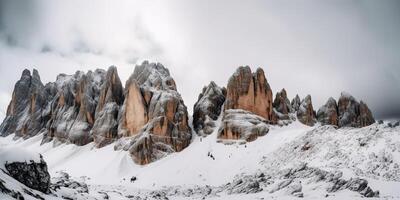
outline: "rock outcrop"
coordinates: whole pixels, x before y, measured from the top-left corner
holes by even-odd
[[[354,97],[349,94],[342,92],[338,102],[338,108],[339,118],[338,123],[339,127],[362,127],[370,125],[374,123],[375,121],[370,110],[367,105],[363,102],[361,100],[360,104]]]
[[[337,126],[338,124],[338,107],[336,101],[336,100],[331,97],[332,98],[329,98],[325,105],[324,105],[318,110],[317,115],[317,120],[323,125],[332,125]]]
[[[102,147],[113,142],[117,139],[118,135],[118,116],[120,107],[124,100],[123,88],[116,67],[112,66],[107,70],[106,78],[100,89],[100,93],[95,115],[95,121],[92,129],[90,133],[93,138],[95,143],[97,147]]]
[[[125,100],[119,114],[119,124],[118,133],[120,137],[127,137],[120,141],[116,148],[121,148],[129,151],[137,164],[147,164],[166,155],[168,153],[180,151],[189,145],[191,138],[191,130],[188,124],[188,118],[187,109],[179,93],[177,92],[175,83],[168,71],[164,66],[159,63],[150,63],[146,61],[140,65],[136,66],[133,74],[126,83],[125,92]]]
[[[225,101],[226,90],[225,88],[221,88],[212,81],[208,86],[204,87],[201,94],[200,94],[198,99],[194,106],[193,121],[193,126],[196,132],[200,135],[208,135],[212,133],[216,125],[214,121],[217,120],[221,113],[221,108]]]
[[[253,141],[259,137],[259,136],[263,136],[268,133],[269,130],[268,121],[263,118],[248,111],[243,110],[239,109],[228,109],[230,110],[225,110],[221,125],[218,131],[218,138],[226,140],[240,140],[249,142]]]
[[[292,99],[291,104],[291,105],[293,112],[297,112],[299,110],[301,102],[300,98],[297,94],[295,97],[295,98]]]
[[[316,122],[316,116],[315,112],[313,108],[311,97],[312,96],[308,95],[301,101],[301,103],[297,112],[297,116],[299,121],[304,124],[309,126],[313,126]]]
[[[22,74],[21,78],[15,85],[14,90],[12,95],[12,99],[7,109],[6,118],[0,126],[0,133],[4,136],[14,133],[18,137],[22,137],[27,138],[36,135],[45,125],[48,119],[44,116],[42,116],[42,112],[45,108],[48,102],[48,97],[50,96],[44,88],[45,88],[41,81],[37,70],[35,68],[32,73],[29,70],[25,69]]]
[[[86,74],[80,71],[71,76],[63,74],[59,75],[53,89],[51,90],[57,90],[57,93],[52,101],[50,105],[50,119],[47,126],[43,140],[44,143],[50,141],[54,138],[61,142],[67,142],[79,145],[84,145],[93,141],[93,137],[89,134],[95,122],[95,114],[101,86],[105,79],[105,71],[99,69],[94,72],[90,71]]]
[[[234,109],[241,109],[249,111],[266,119],[267,120],[272,122],[273,116],[272,95],[272,91],[265,77],[264,71],[259,67],[254,74],[248,66],[244,67],[243,66],[238,68],[234,74],[230,78],[228,82],[227,88],[227,92],[225,106],[225,110]]]
[[[276,93],[275,99],[273,103],[274,110],[278,118],[278,119],[282,119],[285,120],[289,119],[289,113],[293,112],[292,111],[292,107],[290,102],[288,98],[287,99],[287,94],[285,89],[280,90],[282,91]]]
[[[10,176],[17,180],[28,187],[45,193],[49,193],[50,180],[50,176],[47,170],[47,165],[41,156],[40,158],[40,162],[35,162],[32,160],[28,162],[15,162],[5,163],[5,168],[8,172]]]

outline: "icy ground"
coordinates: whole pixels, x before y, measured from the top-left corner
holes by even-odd
[[[145,166],[136,165],[125,151],[114,151],[114,144],[98,149],[92,143],[82,147],[69,144],[60,144],[54,147],[52,142],[40,146],[42,135],[25,140],[13,140],[13,135],[0,139],[0,149],[12,147],[21,147],[27,151],[41,153],[48,165],[52,180],[54,194],[48,195],[32,191],[45,199],[210,199],[294,199],[303,197],[305,199],[363,199],[367,196],[386,199],[400,199],[400,127],[391,128],[386,124],[375,124],[360,129],[350,128],[336,129],[330,126],[321,126],[309,127],[296,122],[284,127],[272,126],[268,134],[251,143],[226,145],[217,142],[217,131],[207,137],[195,137],[191,145],[181,152],[170,155],[165,158]],[[0,170],[0,179],[4,180],[9,188],[27,188]],[[25,199],[38,199],[33,195],[24,195]],[[8,197],[0,195],[0,200]],[[135,181],[131,181],[131,177],[136,177]]]

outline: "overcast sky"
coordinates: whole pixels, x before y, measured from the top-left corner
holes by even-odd
[[[212,0],[200,1],[183,0],[179,1],[144,1],[86,0],[51,1],[27,0],[0,0],[0,112],[3,116],[10,99],[13,88],[24,68],[37,68],[44,83],[55,80],[57,74],[62,73],[72,74],[77,70],[85,70],[100,68],[106,69],[111,65],[116,65],[123,83],[133,71],[135,63],[147,59],[163,63],[169,69],[190,112],[203,86],[214,80],[219,86],[226,86],[227,80],[239,65],[249,65],[254,69],[262,67],[274,92],[286,87],[290,99],[298,93],[302,97],[310,93],[316,110],[331,96],[337,99],[343,90],[368,103],[376,118],[400,118],[400,1],[395,0],[369,1],[353,0],[311,1],[243,1],[239,0],[219,1]]]

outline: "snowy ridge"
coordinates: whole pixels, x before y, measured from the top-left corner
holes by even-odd
[[[327,195],[334,199],[350,198],[354,199],[362,198],[364,191],[351,190],[351,184],[363,184],[362,180],[366,180],[371,191],[379,190],[379,196],[387,198],[400,198],[400,193],[395,188],[399,187],[400,173],[399,169],[400,157],[400,127],[391,128],[386,124],[375,124],[360,129],[356,128],[335,129],[331,126],[323,126],[309,127],[297,122],[283,127],[271,126],[269,133],[250,143],[226,145],[217,142],[217,129],[208,137],[195,137],[190,146],[179,153],[174,153],[165,158],[145,166],[136,165],[125,151],[114,151],[113,144],[99,149],[95,148],[93,143],[80,147],[70,144],[62,144],[54,148],[50,142],[40,146],[41,134],[26,140],[20,139],[16,141],[12,141],[13,135],[0,139],[0,145],[7,147],[12,146],[23,147],[28,151],[41,153],[48,164],[50,174],[57,177],[60,171],[64,171],[71,175],[74,180],[82,180],[89,185],[89,193],[84,195],[88,197],[101,197],[104,192],[114,199],[126,199],[130,196],[146,197],[157,196],[164,196],[170,199],[200,199],[204,197],[208,199],[234,199],[267,197],[274,198],[292,198],[296,195],[302,195],[308,199],[318,199],[323,198]],[[328,176],[337,176],[338,180],[345,180],[347,185],[341,185],[337,192],[328,192],[329,188],[337,187]],[[325,178],[321,181],[317,180],[316,175],[323,173]],[[129,181],[133,176],[138,179],[134,182]],[[110,191],[118,191],[116,195]],[[221,122],[221,116],[216,122]]]

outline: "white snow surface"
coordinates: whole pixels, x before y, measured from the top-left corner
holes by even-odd
[[[95,148],[93,143],[81,147],[70,144],[61,144],[56,146],[52,143],[40,145],[42,134],[25,140],[21,139],[13,140],[13,135],[0,139],[0,160],[6,160],[15,155],[13,148],[18,149],[24,149],[23,154],[29,152],[42,154],[47,163],[51,176],[56,176],[57,172],[62,171],[66,172],[76,179],[84,179],[89,186],[91,196],[99,190],[118,191],[125,195],[169,187],[193,188],[199,186],[220,186],[233,181],[235,177],[262,172],[277,173],[305,161],[309,166],[329,171],[338,170],[342,172],[344,178],[360,177],[366,179],[373,190],[380,190],[380,198],[400,199],[400,127],[390,128],[385,125],[374,124],[361,129],[351,128],[335,129],[328,126],[322,126],[308,127],[296,121],[287,126],[271,126],[268,134],[250,143],[226,145],[217,142],[217,129],[209,137],[195,137],[189,147],[178,153],[174,153],[164,158],[145,166],[140,166],[134,163],[126,151],[115,151],[112,144],[99,149]],[[281,191],[270,193],[268,188],[258,193],[249,194],[213,195],[206,199],[255,199],[266,198],[291,199],[296,198]],[[318,199],[325,198],[327,183],[303,183],[303,191],[305,199]],[[360,194],[347,190],[342,190],[329,195],[329,199],[362,199]],[[110,199],[127,199],[120,195],[109,193]],[[305,151],[298,150],[308,142],[312,148]],[[193,199],[194,197],[177,196],[171,199]],[[15,156],[17,160],[26,160],[32,157]],[[132,176],[138,177],[134,183],[130,182]],[[208,153],[212,154],[215,159],[209,158]]]

